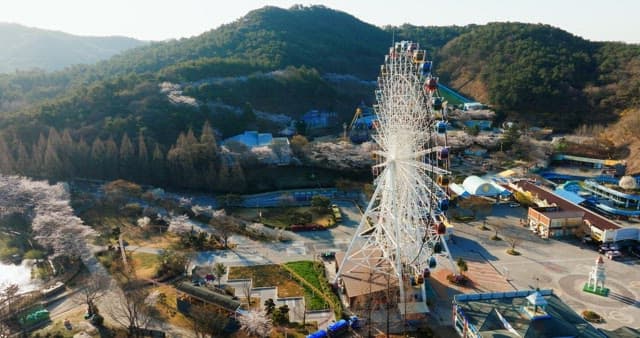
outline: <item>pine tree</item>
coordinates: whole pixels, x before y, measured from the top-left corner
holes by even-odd
[[[76,169],[74,165],[73,158],[75,150],[75,146],[69,129],[65,129],[61,136],[60,143],[58,149],[58,156],[61,162],[63,173],[64,178],[74,177],[76,174]]]
[[[0,136],[0,174],[4,174],[6,175],[14,173],[13,169],[14,165],[14,160],[10,150],[2,136]]]
[[[212,150],[215,154],[218,150],[214,132],[209,122],[210,121],[206,121],[202,129],[201,137],[200,138],[200,142],[206,146],[208,150]]]
[[[91,157],[91,149],[82,136],[79,141],[74,144],[72,159],[77,176],[78,175],[81,177],[90,177],[94,175],[91,171],[90,161]]]
[[[154,184],[161,185],[168,185],[166,174],[166,162],[162,151],[159,144],[156,143],[152,154],[151,165],[151,175],[153,179]]]
[[[144,136],[141,131],[138,135],[138,151],[137,162],[136,169],[137,167],[136,175],[138,180],[143,181],[148,181],[149,177],[149,159],[148,152]]]
[[[96,175],[99,178],[105,179],[107,177],[106,174],[105,162],[106,158],[106,150],[104,142],[100,138],[96,138],[93,143],[91,149],[91,162],[90,171],[94,173],[94,174],[90,176]]]
[[[105,157],[104,161],[106,178],[109,179],[114,179],[118,177],[118,160],[119,154],[118,147],[113,137],[111,135],[104,144],[105,148]]]
[[[43,161],[42,172],[46,177],[61,178],[64,176],[63,171],[62,164],[61,160],[58,155],[58,151],[59,145],[61,141],[58,132],[52,127],[49,131],[47,142],[44,152]]]
[[[46,137],[41,133],[36,144],[32,147],[31,156],[31,162],[30,166],[32,176],[41,176],[44,169],[44,158],[48,142]]]
[[[25,145],[18,139],[17,150],[17,155],[15,168],[16,172],[20,173],[24,175],[30,175],[34,169],[32,166],[33,162],[27,149]]]
[[[231,187],[230,191],[237,192],[243,192],[246,188],[246,181],[243,170],[239,162],[234,158],[229,168],[229,173],[231,181]]]
[[[131,179],[135,170],[134,168],[135,164],[135,150],[132,143],[129,138],[125,132],[122,137],[119,151],[118,170],[119,177]]]

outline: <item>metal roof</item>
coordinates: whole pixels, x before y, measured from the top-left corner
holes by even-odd
[[[240,306],[240,302],[236,300],[232,299],[232,297],[215,292],[206,288],[207,287],[193,285],[190,281],[181,281],[176,284],[176,289],[182,292],[206,302],[214,305],[224,309],[231,312],[235,312]]]
[[[555,194],[575,204],[580,204],[586,200],[573,192],[567,190],[561,189],[555,189]]]

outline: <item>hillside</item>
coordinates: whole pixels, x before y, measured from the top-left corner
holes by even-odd
[[[87,37],[73,35],[61,32],[27,27],[21,25],[8,23],[0,23],[0,73],[11,73],[17,70],[27,70],[38,68],[49,71],[58,70],[74,64],[92,64],[109,58],[125,50],[143,45],[145,42],[130,38],[117,36],[109,37]]]
[[[198,147],[182,152],[175,150],[198,143],[186,134],[199,135],[208,121],[219,139],[250,129],[278,133],[289,121],[312,109],[336,110],[339,120],[333,132],[341,132],[340,123],[349,121],[360,100],[372,105],[376,75],[392,40],[417,40],[435,62],[435,72],[443,82],[495,108],[499,117],[567,131],[583,124],[612,122],[623,109],[638,106],[640,95],[640,46],[605,42],[590,42],[551,26],[514,23],[497,23],[459,27],[422,27],[409,25],[379,28],[363,22],[348,14],[320,6],[288,8],[265,7],[248,13],[245,17],[192,38],[154,43],[129,50],[94,65],[81,65],[54,72],[33,71],[0,75],[0,142],[9,161],[15,162],[9,170],[26,167],[30,173],[53,173],[61,177],[56,158],[72,157],[75,150],[87,156],[87,146],[95,159],[118,158],[118,146],[142,141],[172,173],[172,177],[183,175],[178,165],[183,157],[198,154]],[[84,168],[76,172],[107,178],[117,177],[115,167],[100,174]],[[204,158],[195,172],[201,173],[222,168],[222,162],[207,168]],[[186,177],[173,183],[185,187],[196,187],[202,182],[188,181]],[[63,155],[46,151],[59,148],[77,149]],[[82,167],[82,157],[78,157],[77,166]]]
[[[629,152],[628,156],[626,157],[627,165],[627,174],[634,175],[640,174],[640,108],[636,108],[625,110],[621,115],[621,119],[607,129],[602,136],[615,146],[628,148]]]
[[[611,121],[620,110],[639,103],[638,95],[640,88],[640,46],[606,42],[591,42],[551,26],[515,23],[492,23],[482,26],[478,26],[448,42],[439,53],[440,64],[438,70],[444,81],[465,94],[492,105],[499,110],[508,114],[513,119],[536,125],[550,126],[562,130],[570,130],[582,123],[601,123]]]

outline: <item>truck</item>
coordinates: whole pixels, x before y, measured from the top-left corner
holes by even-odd
[[[351,316],[348,320],[342,319],[329,325],[326,330],[319,330],[313,333],[306,336],[306,338],[333,338],[340,337],[349,331],[350,328],[356,330],[360,328],[360,322],[358,316]]]
[[[336,204],[332,204],[331,206],[331,210],[334,218],[336,222],[341,222],[342,218],[341,212],[339,208]]]

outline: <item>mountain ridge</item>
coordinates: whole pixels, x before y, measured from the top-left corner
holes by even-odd
[[[110,57],[127,49],[139,46],[146,42],[123,36],[81,36],[60,31],[30,27],[16,23],[0,22],[0,45],[4,46],[0,52],[0,73],[9,73],[19,70],[23,71],[38,68],[50,71],[60,70],[75,64],[91,64]]]

